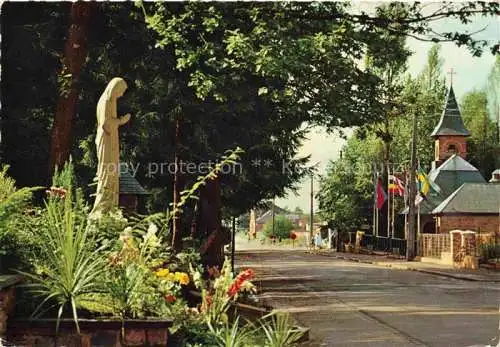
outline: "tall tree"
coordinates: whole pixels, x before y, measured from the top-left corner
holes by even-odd
[[[446,88],[445,79],[443,76],[443,60],[440,54],[440,44],[435,44],[429,51],[427,55],[427,61],[422,70],[415,79],[407,77],[404,83],[405,87],[402,93],[403,102],[406,104],[413,100],[418,104],[418,108],[423,111],[418,117],[418,131],[419,135],[417,143],[417,154],[421,167],[430,167],[431,163],[434,159],[434,142],[430,135],[432,131],[439,121],[445,102]],[[394,135],[393,154],[396,161],[403,163],[409,163],[409,159],[411,136],[411,115],[405,112],[401,117],[395,120],[393,129]]]
[[[2,6],[2,18],[1,22],[2,34],[2,62],[1,77],[2,91],[1,95],[2,113],[1,123],[2,129],[2,161],[10,166],[9,172],[20,186],[37,186],[46,184],[49,180],[47,166],[49,159],[50,128],[54,117],[54,107],[57,102],[58,81],[56,72],[60,65],[60,54],[64,46],[64,38],[67,33],[71,3],[27,3],[4,2]]]
[[[487,89],[487,93],[488,105],[491,118],[496,121],[496,137],[497,143],[500,143],[500,55],[497,55],[495,62],[492,68],[488,77]],[[496,161],[500,166],[500,159]]]
[[[87,55],[87,38],[91,23],[91,19],[97,3],[78,1],[72,4],[71,9],[70,25],[64,50],[64,54],[61,62],[62,66],[58,73],[59,95],[54,120],[52,127],[49,169],[49,174],[57,166],[62,167],[69,157],[71,146],[71,139],[73,119],[79,94],[79,80],[81,71]]]
[[[365,135],[360,139],[356,131],[344,147],[342,159],[329,163],[326,174],[320,180],[321,189],[317,196],[319,203],[320,214],[323,219],[334,223],[335,227],[342,231],[354,231],[364,224],[371,224],[373,215],[374,186],[373,173],[373,162],[379,162],[383,157],[383,143],[377,136],[372,133]]]
[[[496,160],[498,156],[500,147],[496,141],[496,125],[494,121],[489,118],[487,104],[487,93],[484,91],[471,91],[463,96],[461,103],[461,113],[466,127],[470,131],[471,135],[468,139],[468,160],[477,167],[485,178],[489,179],[492,171],[496,168]]]

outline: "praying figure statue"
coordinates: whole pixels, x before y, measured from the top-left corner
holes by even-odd
[[[91,214],[93,217],[108,212],[114,208],[118,207],[119,197],[119,175],[120,171],[119,162],[119,142],[118,127],[128,122],[130,118],[130,114],[117,118],[117,99],[121,97],[127,88],[126,82],[122,78],[116,77],[109,82],[99,100],[97,106],[97,133],[95,142],[97,151],[98,163],[96,178],[97,182],[97,188],[95,202]]]

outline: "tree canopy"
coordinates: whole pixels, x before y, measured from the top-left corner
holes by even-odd
[[[175,146],[183,163],[216,161],[227,149],[243,147],[242,172],[222,177],[222,201],[226,214],[236,215],[264,200],[282,195],[307,173],[307,158],[298,157],[298,148],[310,125],[325,125],[330,132],[339,127],[362,126],[379,122],[387,114],[386,91],[383,77],[364,63],[368,53],[375,64],[383,63],[387,54],[404,54],[403,50],[387,51],[387,39],[402,42],[409,35],[423,40],[450,41],[469,47],[473,54],[479,55],[486,49],[485,42],[476,40],[468,33],[433,33],[430,23],[443,18],[456,18],[466,23],[476,15],[496,15],[500,9],[497,3],[464,3],[439,5],[435,12],[426,13],[422,4],[389,3],[371,13],[353,10],[348,3],[307,3],[285,2],[255,3],[144,3],[136,7],[131,3],[99,3],[93,12],[86,41],[87,52],[77,79],[64,69],[64,48],[71,33],[71,3],[5,3],[2,9],[2,161],[10,165],[10,173],[21,186],[48,184],[49,145],[59,97],[69,78],[78,88],[68,152],[72,155],[80,181],[85,185],[91,182],[95,172],[95,105],[107,82],[114,76],[122,76],[130,86],[119,104],[118,114],[132,113],[132,121],[121,129],[122,161],[140,164],[137,178],[152,194],[147,205],[151,211],[165,209],[171,201],[173,178],[170,173],[151,173],[148,164],[173,163]],[[184,187],[196,180],[196,174],[183,174]],[[176,144],[175,136],[179,120],[180,136]],[[495,53],[498,49],[497,45],[489,48]]]

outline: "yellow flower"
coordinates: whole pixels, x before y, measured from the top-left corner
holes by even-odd
[[[157,271],[156,272],[156,276],[161,277],[161,278],[168,277],[168,276],[170,273],[171,272],[167,269],[163,268]]]
[[[189,280],[189,276],[185,273],[181,272],[176,272],[175,275],[175,281],[179,282],[181,285],[185,285],[189,284],[190,278]]]
[[[175,275],[174,273],[170,273],[166,276],[166,280],[172,282],[176,281],[175,280]]]

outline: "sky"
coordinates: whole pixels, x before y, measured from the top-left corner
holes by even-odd
[[[485,88],[488,75],[496,57],[486,50],[481,57],[473,57],[465,47],[459,47],[452,43],[441,43],[441,55],[444,60],[443,71],[447,72],[452,68],[457,73],[453,75],[453,86],[457,99],[460,100],[464,94],[475,89]],[[324,174],[329,161],[338,159],[345,141],[337,135],[327,135],[324,129],[318,128],[310,132],[308,138],[300,148],[300,156],[311,155],[310,164],[318,163],[318,174]],[[455,21],[447,20],[437,21],[433,27],[435,31],[460,31],[467,30],[471,32],[487,27],[485,30],[475,35],[476,39],[485,39],[497,43],[500,39],[500,18],[476,18],[473,22],[465,26]],[[408,71],[414,77],[420,72],[426,61],[428,51],[433,43],[419,41],[410,37],[406,43],[414,53],[408,60]],[[310,208],[310,178],[300,183],[300,188],[297,195],[289,193],[286,198],[276,199],[276,205],[293,209],[297,207],[308,213]],[[372,7],[374,3],[357,3],[358,8]],[[317,179],[314,183],[314,194],[320,189]],[[313,204],[315,212],[319,208],[316,199]],[[346,134],[351,135],[353,130],[347,129]],[[446,73],[447,82],[448,84],[450,75]],[[429,10],[432,10],[433,3],[429,5]]]

